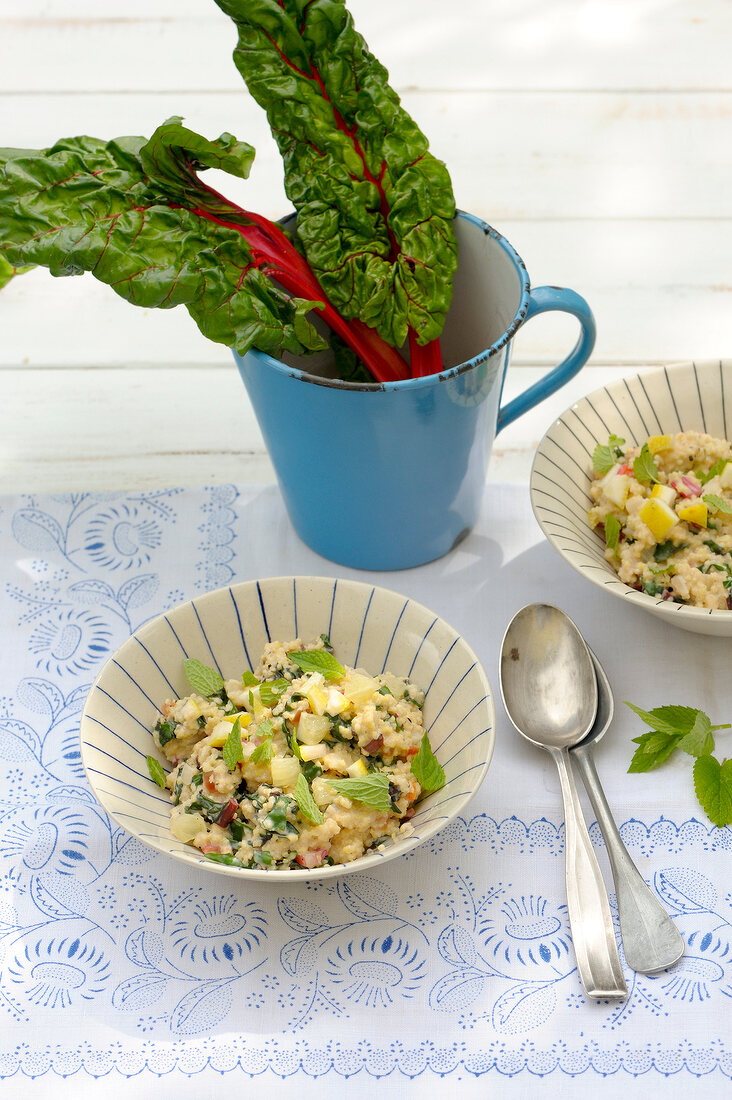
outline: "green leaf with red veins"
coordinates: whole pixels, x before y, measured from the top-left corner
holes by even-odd
[[[142,137],[124,137],[108,142],[89,137],[66,138],[47,150],[0,150],[0,241],[6,262],[16,269],[32,263],[48,267],[54,276],[78,275],[88,271],[133,304],[148,308],[186,307],[205,337],[244,352],[253,346],[274,355],[321,349],[327,345],[306,317],[314,300],[288,295],[267,275],[266,259],[276,249],[271,234],[277,234],[276,248],[288,247],[296,262],[303,262],[278,228],[232,205],[197,179],[196,169],[212,165],[244,178],[248,173],[253,151],[226,133],[212,143],[184,128],[176,117],[159,128],[148,143]],[[254,249],[243,233],[255,234]]]
[[[7,285],[12,278],[25,272],[32,269],[33,265],[29,265],[22,267],[14,267],[3,255],[0,251],[0,289]]]
[[[297,231],[308,261],[333,305],[348,319],[358,318],[377,330],[387,342],[398,348],[411,332],[422,346],[439,337],[450,302],[458,255],[452,225],[456,207],[446,166],[428,152],[427,140],[402,107],[382,65],[370,53],[341,0],[215,0],[237,25],[240,38],[233,57],[254,98],[265,110],[284,161],[286,190],[298,213]]]

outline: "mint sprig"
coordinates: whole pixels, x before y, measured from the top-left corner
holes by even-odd
[[[432,751],[428,736],[425,731],[422,739],[419,750],[413,759],[411,765],[411,770],[424,792],[429,792],[442,788],[445,783],[445,773]]]
[[[222,757],[229,771],[233,771],[237,764],[244,761],[241,738],[241,729],[240,720],[238,717],[233,724],[222,750]]]
[[[702,499],[712,511],[729,514],[732,514],[732,505],[716,494],[709,493],[702,496]]]
[[[594,450],[592,460],[594,469],[599,473],[607,473],[623,455],[621,448],[625,440],[611,433],[607,445],[598,444]]]
[[[213,696],[223,688],[224,682],[220,674],[215,670],[202,664],[198,659],[189,658],[184,661],[184,669],[187,680],[194,691],[205,697]]]
[[[324,816],[314,800],[305,776],[301,773],[298,777],[293,792],[293,796],[303,817],[311,823],[317,825],[324,823]]]
[[[326,680],[339,680],[345,676],[346,669],[335,657],[332,653],[325,649],[293,651],[287,654],[288,658],[305,673],[321,673]]]
[[[389,791],[390,780],[388,775],[384,773],[377,773],[363,778],[352,778],[336,780],[327,780],[330,786],[340,794],[353,801],[360,802],[376,810],[389,813],[392,809]]]
[[[246,670],[242,676],[242,685],[251,687],[254,686],[258,686],[259,681],[250,670]]]
[[[636,457],[633,463],[633,470],[636,480],[643,484],[660,481],[659,472],[652,454],[651,454],[647,443],[644,443],[638,457]]]
[[[155,757],[148,755],[146,759],[149,773],[152,780],[161,788],[165,789],[166,785],[166,774],[160,763]]]
[[[714,731],[731,728],[729,724],[712,725],[709,715],[699,709],[675,705],[663,706],[646,711],[626,701],[626,705],[633,709],[652,729],[632,740],[638,745],[627,771],[637,773],[652,770],[670,758],[677,748],[695,758],[693,773],[694,787],[699,802],[711,821],[719,827],[732,823],[732,760],[718,761],[713,754],[715,748]]]

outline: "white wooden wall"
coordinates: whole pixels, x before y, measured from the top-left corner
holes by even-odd
[[[392,84],[450,169],[459,206],[480,215],[506,234],[526,262],[533,284],[569,285],[588,298],[598,321],[598,342],[590,364],[571,385],[506,431],[497,441],[490,477],[525,482],[534,446],[552,419],[573,400],[616,375],[653,364],[732,355],[732,3],[720,0],[349,0],[356,24],[390,72]],[[88,276],[59,280],[34,270],[0,293],[0,492],[272,480],[272,470],[228,350],[203,339],[185,312],[134,309]],[[271,218],[287,210],[279,160],[262,111],[249,97],[231,60],[235,28],[209,0],[0,0],[0,146],[44,147],[61,137],[86,132],[100,137],[149,132],[170,114],[182,114],[190,126],[212,137],[227,129],[259,151],[251,179],[225,190]],[[575,323],[565,318],[538,318],[517,338],[507,394],[515,394],[561,356],[575,338]]]

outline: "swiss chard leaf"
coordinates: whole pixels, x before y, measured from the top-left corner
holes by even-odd
[[[30,264],[23,267],[14,267],[4,256],[0,251],[0,289],[7,285],[13,277],[32,269],[34,265]]]
[[[91,137],[66,138],[47,150],[0,150],[0,240],[6,264],[16,268],[35,264],[48,267],[54,276],[78,275],[88,271],[131,303],[148,308],[186,307],[205,337],[244,352],[253,346],[274,355],[320,349],[327,346],[306,316],[316,301],[286,294],[268,275],[264,256],[243,235],[263,221],[231,204],[203,184],[195,171],[212,165],[240,177],[247,177],[254,151],[227,133],[210,142],[182,126],[180,118],[172,118],[158,128],[148,143],[142,137],[123,137],[107,142]]]
[[[334,306],[348,319],[357,318],[376,329],[389,344],[399,348],[411,331],[422,346],[440,335],[452,293],[452,280],[457,264],[457,250],[451,223],[456,207],[446,166],[429,153],[426,138],[402,107],[382,65],[370,53],[342,0],[215,0],[237,25],[240,38],[233,57],[254,98],[265,110],[284,161],[286,190],[298,213],[297,231],[309,264]]]

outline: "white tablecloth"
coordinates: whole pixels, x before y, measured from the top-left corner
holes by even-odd
[[[88,686],[104,660],[143,620],[206,589],[241,579],[292,573],[365,577],[322,560],[301,544],[289,526],[277,489],[227,486],[200,490],[9,498],[0,499],[0,749],[5,783],[0,812],[0,1086],[9,1095],[57,1095],[67,1077],[76,1095],[209,1096],[257,1087],[272,1095],[364,1095],[387,1089],[390,1095],[580,1095],[718,1095],[732,1077],[732,960],[731,831],[710,826],[694,799],[688,756],[647,775],[625,774],[640,721],[620,702],[626,698],[646,708],[674,701],[704,708],[716,723],[732,719],[731,644],[665,628],[579,579],[543,540],[530,512],[526,488],[488,486],[480,525],[455,552],[428,567],[369,578],[427,604],[462,632],[481,658],[496,691],[499,642],[513,612],[540,599],[560,605],[574,618],[605,666],[616,693],[617,719],[597,752],[598,768],[630,852],[674,916],[688,943],[687,956],[673,971],[651,978],[625,971],[630,994],[623,1004],[587,1002],[576,974],[565,906],[562,819],[557,779],[551,759],[517,739],[497,699],[497,745],[489,775],[467,814],[409,857],[388,863],[377,876],[348,876],[338,885],[245,886],[203,871],[195,874],[145,848],[108,820],[93,798],[80,765],[77,722]],[[601,864],[608,871],[601,836],[592,826]]]

